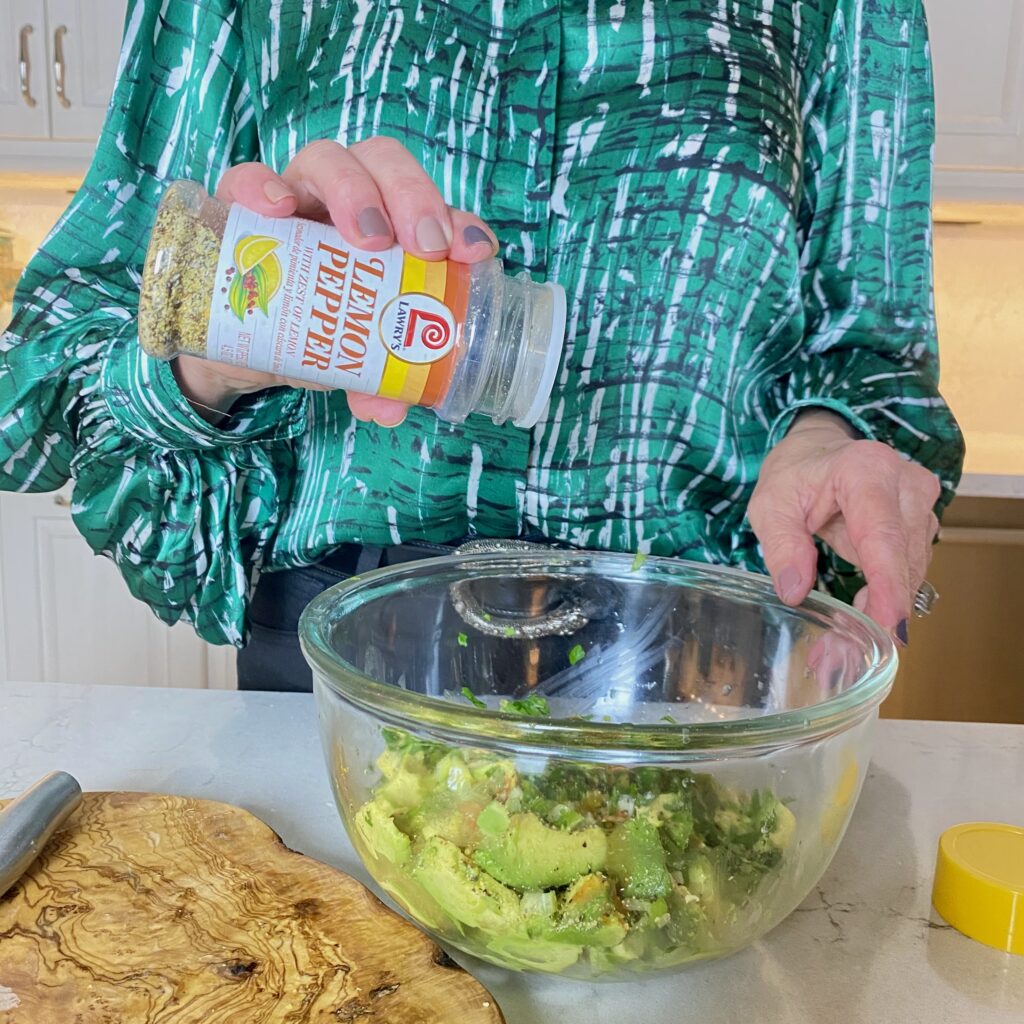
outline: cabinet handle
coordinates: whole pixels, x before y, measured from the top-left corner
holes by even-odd
[[[21,96],[28,107],[33,108],[37,106],[37,101],[31,94],[31,67],[28,38],[33,30],[33,26],[27,24],[22,27],[19,33],[19,65],[20,87]]]
[[[68,30],[65,25],[61,25],[54,31],[54,76],[56,93],[60,103],[65,108],[70,108],[71,104],[66,94],[66,69],[63,46],[63,39]]]

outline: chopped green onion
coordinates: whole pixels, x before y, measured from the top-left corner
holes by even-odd
[[[571,665],[575,665],[585,657],[585,650],[581,645],[577,644],[569,651],[568,658]]]
[[[550,707],[545,697],[535,694],[531,694],[519,700],[501,700],[500,709],[503,713],[512,714],[519,714],[534,717],[550,717]]]
[[[468,646],[468,638],[466,634],[460,632],[457,637],[457,641],[459,646],[464,648]]]
[[[515,631],[513,627],[509,625],[504,627],[503,634],[507,637],[514,637]]]
[[[634,572],[638,571],[648,559],[648,555],[641,552],[637,552],[631,564],[631,571]]]
[[[472,692],[468,686],[463,686],[461,690],[462,695],[473,705],[478,708],[485,708],[488,706]]]
[[[675,725],[677,723],[675,719],[669,714],[664,714],[660,719],[660,721]]]

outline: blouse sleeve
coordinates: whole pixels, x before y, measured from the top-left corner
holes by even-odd
[[[804,174],[800,228],[802,295],[805,318],[804,344],[796,359],[774,383],[771,444],[783,436],[801,407],[826,407],[844,416],[867,437],[882,441],[936,473],[943,488],[937,512],[951,500],[960,475],[965,447],[958,426],[938,390],[939,365],[932,288],[931,169],[934,123],[932,80],[925,16],[920,0],[838,0],[831,22],[823,64],[809,80],[805,107]]]

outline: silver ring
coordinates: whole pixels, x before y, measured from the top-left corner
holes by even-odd
[[[924,581],[915,594],[913,605],[913,610],[916,617],[924,617],[930,613],[936,600],[938,600],[940,595],[928,581]]]

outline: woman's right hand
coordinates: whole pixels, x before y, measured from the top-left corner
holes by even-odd
[[[270,217],[300,216],[333,224],[348,243],[368,251],[383,251],[397,242],[407,252],[430,262],[448,258],[468,264],[496,255],[497,238],[477,216],[447,207],[441,194],[411,153],[394,138],[374,137],[347,147],[330,140],[315,141],[302,149],[281,175],[258,163],[240,164],[228,170],[217,187],[216,197]],[[303,382],[181,355],[175,360],[174,369],[182,393],[208,419],[222,419],[239,396],[275,386],[316,387]],[[350,392],[347,399],[354,416],[386,426],[395,426],[404,419],[408,406],[392,400]]]

